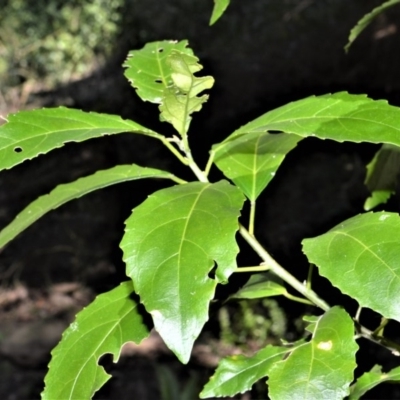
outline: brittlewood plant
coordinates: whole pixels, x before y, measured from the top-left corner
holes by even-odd
[[[129,341],[138,343],[149,335],[131,295],[134,291],[152,317],[155,329],[182,363],[188,363],[194,343],[208,318],[208,309],[217,285],[225,283],[233,273],[244,271],[255,272],[249,282],[232,297],[242,299],[282,296],[315,306],[315,316],[305,318],[310,338],[278,346],[268,345],[251,357],[235,356],[222,360],[214,375],[202,390],[201,397],[228,396],[249,390],[254,382],[267,377],[270,399],[298,398],[311,399],[341,399],[346,396],[356,399],[373,386],[383,381],[400,379],[400,366],[385,374],[376,366],[352,385],[358,338],[364,337],[397,352],[399,347],[383,337],[383,329],[389,318],[400,321],[400,268],[397,259],[400,249],[396,238],[400,229],[400,215],[387,212],[365,213],[345,221],[319,237],[303,240],[303,251],[308,258],[333,285],[358,301],[360,307],[367,307],[383,315],[382,324],[373,332],[359,324],[359,311],[353,319],[340,305],[329,306],[311,287],[311,274],[304,285],[273,259],[254,235],[256,199],[272,179],[287,153],[301,140],[310,136],[338,141],[369,142],[400,146],[400,109],[381,101],[374,101],[363,95],[351,95],[345,92],[303,99],[271,111],[241,127],[211,149],[209,161],[203,170],[192,157],[188,134],[192,113],[199,111],[208,97],[201,92],[212,87],[215,80],[210,76],[196,77],[201,67],[186,42],[161,41],[147,44],[142,50],[131,51],[125,64],[127,77],[143,100],[158,104],[162,121],[171,122],[178,136],[168,137],[121,117],[63,108],[24,111],[8,117],[7,123],[0,127],[0,168],[9,168],[69,142],[125,132],[147,135],[162,142],[182,163],[192,170],[198,181],[188,182],[166,171],[133,165],[122,165],[61,185],[29,205],[0,234],[0,248],[48,211],[94,190],[128,180],[151,178],[169,179],[174,186],[154,192],[135,209],[127,220],[121,247],[129,280],[109,292],[100,295],[76,317],[53,351],[42,399],[89,399],[110,377],[97,362],[103,354],[112,353],[116,362],[123,344]],[[239,250],[235,238],[238,232],[260,257],[260,266],[239,267],[235,261]],[[209,182],[208,174],[214,163],[230,181]],[[246,227],[238,222],[244,201],[251,202]]]
[[[179,161],[193,171],[196,181],[188,182],[166,171],[133,165],[121,165],[59,186],[24,209],[0,234],[1,248],[44,214],[65,203],[97,189],[129,180],[152,178],[171,180],[172,186],[155,192],[133,210],[127,221],[121,247],[129,279],[109,292],[101,294],[77,316],[53,351],[42,399],[89,399],[110,377],[98,363],[101,356],[109,352],[117,362],[123,344],[130,341],[140,343],[149,333],[130,294],[136,293],[153,320],[155,329],[182,363],[188,363],[194,343],[208,318],[209,303],[213,299],[217,285],[226,283],[232,274],[245,271],[254,273],[248,282],[231,298],[248,299],[281,296],[315,306],[314,316],[304,317],[308,337],[293,343],[266,346],[252,356],[235,356],[224,358],[200,394],[201,398],[230,396],[247,391],[257,380],[267,380],[270,399],[357,399],[382,381],[400,381],[400,366],[383,374],[377,365],[354,382],[358,338],[364,338],[383,346],[398,356],[400,346],[384,337],[384,328],[390,319],[400,321],[400,267],[397,260],[400,248],[397,238],[400,227],[400,215],[388,212],[368,212],[348,219],[319,237],[303,240],[303,251],[312,265],[335,286],[358,302],[360,310],[352,317],[339,305],[330,305],[312,289],[312,273],[304,284],[300,282],[273,259],[254,234],[257,198],[271,181],[286,155],[303,139],[311,136],[339,141],[382,143],[384,147],[369,166],[368,180],[372,193],[366,209],[383,202],[387,196],[387,188],[381,188],[382,170],[379,166],[384,154],[400,147],[400,108],[359,95],[352,95],[344,92],[303,99],[268,112],[238,129],[211,149],[209,160],[203,170],[192,156],[188,134],[192,114],[200,110],[207,97],[202,92],[213,87],[214,79],[209,76],[198,77],[201,66],[186,42],[161,41],[147,44],[143,49],[130,52],[125,64],[127,77],[142,99],[159,105],[160,117],[175,128],[177,136],[168,137],[128,120],[115,116],[62,108],[25,111],[9,116],[6,124],[0,127],[0,169],[6,169],[71,142],[125,132],[146,135],[163,143]],[[235,239],[239,233],[260,258],[260,266],[237,266],[236,259],[239,249]],[[382,315],[382,323],[372,331],[360,324],[360,312],[365,306]],[[214,164],[230,181],[209,182],[208,175]],[[250,203],[250,214],[239,217],[245,200]]]

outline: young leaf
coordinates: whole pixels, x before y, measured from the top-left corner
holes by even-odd
[[[359,142],[386,143],[400,146],[400,108],[389,105],[386,101],[382,100],[375,101],[363,95],[352,95],[345,92],[309,97],[286,105],[271,111],[248,123],[234,132],[223,142],[214,147],[224,146],[230,141],[244,135],[255,132],[279,131],[296,134],[303,137],[315,136],[321,139],[330,139],[340,142],[346,141]]]
[[[31,110],[9,115],[7,123],[0,127],[0,170],[10,168],[26,160],[48,152],[53,149],[61,147],[68,142],[79,142],[93,138],[125,132],[132,132],[146,135],[160,139],[162,136],[130,120],[124,120],[117,116],[82,111],[60,107],[61,108]]]
[[[46,195],[42,196],[27,206],[24,210],[19,213],[13,221],[0,232],[0,248],[1,248],[41,217],[48,212],[62,205],[71,200],[78,198],[95,190],[122,182],[146,178],[160,178],[176,180],[178,179],[168,172],[156,169],[141,167],[137,165],[121,165],[107,170],[99,171],[92,175],[81,178],[73,182],[57,186],[53,191]]]
[[[267,376],[273,364],[282,359],[291,349],[285,347],[271,346],[269,345],[250,357],[246,357],[242,355],[236,355],[228,357],[222,360],[218,366],[216,372],[205,386],[200,394],[200,398],[218,397],[233,396],[238,393],[243,393],[251,389],[252,385],[259,380]]]
[[[395,191],[397,185],[399,172],[400,172],[400,148],[396,146],[386,144],[377,152],[371,162],[367,166],[367,174],[365,183],[371,194],[364,204],[364,209],[368,211],[380,204],[385,203]]]
[[[137,305],[129,298],[133,290],[132,282],[125,282],[116,288],[106,293],[100,295],[86,308],[77,315],[76,319],[64,333],[61,341],[52,352],[52,359],[49,365],[49,370],[45,379],[45,388],[42,394],[42,400],[67,399],[88,399],[111,378],[98,363],[101,356],[108,353],[114,355],[114,362],[118,361],[122,346],[127,342],[131,341],[138,343],[148,336],[148,332],[137,309]]]
[[[311,341],[294,349],[287,359],[275,363],[269,371],[269,395],[272,400],[300,399],[309,400],[341,400],[349,394],[349,386],[353,379],[353,373],[356,366],[355,359],[355,354],[358,348],[354,336],[354,325],[349,315],[339,307],[334,307],[320,317],[315,327]]]
[[[127,275],[132,278],[136,293],[139,294],[148,312],[152,315],[155,326],[167,345],[184,364],[188,361],[194,341],[208,318],[208,306],[218,282],[225,282],[236,267],[236,256],[239,250],[235,240],[235,234],[238,229],[238,219],[244,199],[241,191],[224,180],[215,184],[194,182],[157,191],[134,210],[126,223],[125,234],[121,243],[127,268]],[[216,265],[215,278],[209,274]]]
[[[369,13],[359,20],[357,24],[351,31],[348,40],[348,42],[344,48],[347,53],[352,44],[355,40],[366,27],[371,23],[373,19],[384,11],[388,8],[400,3],[400,0],[388,0],[379,6],[375,8]]]
[[[270,297],[284,294],[287,292],[280,279],[271,274],[255,274],[251,276],[249,280],[240,290],[230,297],[232,299],[252,299]]]
[[[186,40],[178,42],[174,41],[162,41],[147,43],[142,49],[138,50],[130,51],[127,59],[123,66],[126,67],[125,75],[134,88],[136,89],[137,93],[142,100],[151,102],[157,104],[161,104],[164,96],[164,90],[168,87],[172,86],[173,82],[171,76],[172,70],[167,60],[173,51],[178,51],[192,56],[193,51],[187,47],[188,43]]]
[[[171,77],[173,81],[173,85],[164,90],[163,98],[159,108],[161,112],[160,120],[170,122],[181,136],[185,137],[190,125],[191,117],[190,115],[194,112],[200,111],[203,103],[208,100],[208,95],[197,96],[203,91],[212,87],[215,81],[211,76],[199,77],[193,75],[203,68],[198,62],[198,58],[192,55],[186,54],[182,52],[173,51],[167,60],[172,70]]]
[[[229,5],[230,1],[231,0],[214,0],[214,6],[212,14],[210,21],[210,25],[213,25],[223,14]]]
[[[259,195],[273,178],[276,172],[288,152],[293,149],[302,138],[296,135],[274,134],[260,132],[256,132],[241,136],[236,139],[229,142],[224,146],[216,146],[214,161],[218,168],[240,188],[251,201],[255,201]]]
[[[349,400],[357,400],[368,391],[381,383],[386,382],[400,382],[400,367],[395,368],[389,372],[383,373],[379,365],[375,365],[370,372],[365,373],[351,386]]]
[[[400,320],[400,267],[397,256],[400,250],[400,243],[397,239],[400,228],[400,218],[398,214],[383,212],[362,214],[349,219],[322,235],[315,238],[303,240],[303,251],[311,263],[317,265],[320,274],[329,279],[331,283],[345,293],[357,300],[362,307],[368,307],[380,313],[385,317]]]

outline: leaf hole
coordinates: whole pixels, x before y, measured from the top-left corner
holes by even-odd
[[[155,82],[158,83],[162,83],[162,80],[160,79],[156,79]]]
[[[208,277],[211,279],[215,280],[216,274],[217,265],[213,265],[215,266],[212,268],[208,274]]]
[[[20,153],[24,150],[22,148],[18,146],[19,147],[15,147],[14,150],[15,153]]]
[[[158,51],[160,53],[161,53],[165,50],[163,48],[159,48]]]

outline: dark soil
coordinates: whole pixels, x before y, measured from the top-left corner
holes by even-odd
[[[116,45],[116,56],[106,66],[89,77],[52,90],[32,91],[25,107],[66,105],[87,110],[120,114],[159,131],[171,133],[168,126],[159,122],[156,107],[140,103],[124,77],[120,66],[129,49],[141,47],[146,41],[187,38],[204,65],[206,72],[216,77],[216,85],[204,110],[193,118],[192,145],[201,166],[211,144],[221,140],[241,124],[277,106],[314,94],[345,90],[355,93],[366,93],[375,98],[387,98],[393,104],[400,105],[399,7],[384,14],[365,31],[346,56],[343,50],[349,31],[359,18],[381,2],[372,0],[329,0],[233,1],[226,14],[213,28],[207,26],[213,1],[171,0],[138,0],[127,4],[124,34]],[[95,192],[48,214],[13,241],[0,255],[0,398],[6,400],[39,399],[50,351],[73,316],[97,294],[115,287],[125,276],[118,244],[122,237],[123,223],[133,207],[143,201],[149,193],[164,186],[162,182],[135,182]],[[256,234],[277,260],[301,280],[306,279],[307,265],[300,248],[300,239],[320,234],[344,219],[363,211],[362,206],[368,193],[363,184],[366,164],[377,150],[377,146],[345,144],[306,139],[289,155],[258,203],[258,223]],[[26,205],[58,184],[119,164],[133,163],[172,170],[183,177],[192,178],[158,144],[143,136],[120,135],[77,145],[72,144],[0,174],[0,226],[5,226]],[[126,348],[119,364],[115,366],[106,358],[101,362],[115,377],[96,395],[95,399],[166,399],[164,380],[172,382],[178,392],[191,382],[201,388],[222,355],[238,351],[235,347],[226,348],[218,339],[219,327],[213,310],[205,335],[199,340],[188,368],[180,365],[155,334],[141,347]],[[399,365],[399,360],[387,351],[363,342],[364,350],[359,353],[359,374],[378,363],[390,368]],[[316,285],[331,304],[343,304],[353,313],[355,304],[320,279]],[[400,398],[398,386],[382,385],[367,397],[377,399]],[[296,319],[305,309],[284,301],[282,305],[289,319]],[[265,398],[266,392],[257,386],[252,392],[237,397],[244,400]],[[245,251],[240,256],[241,265],[259,261]],[[385,209],[399,211],[399,200],[396,196]],[[399,340],[398,325],[388,328],[393,340]],[[234,277],[232,286],[243,285],[243,277]],[[375,325],[378,317],[371,314],[366,322]],[[297,334],[293,324],[287,334]],[[213,179],[221,178],[217,171],[213,171]],[[0,111],[4,116],[12,107]]]

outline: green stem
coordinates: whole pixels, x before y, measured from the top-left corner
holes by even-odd
[[[171,176],[169,178],[173,181],[179,184],[183,184],[188,183],[187,181],[177,177],[177,176],[171,174]]]
[[[200,182],[209,182],[207,177],[204,172],[200,170],[200,169],[194,160],[190,152],[187,152],[186,155],[189,161],[189,163],[188,165],[196,176]]]
[[[290,294],[290,293],[287,292],[283,294],[283,296],[291,300],[301,303],[309,305],[314,305],[314,303],[306,299],[295,296]]]
[[[325,311],[329,311],[330,306],[313,291],[308,289],[292,275],[276,262],[270,255],[252,235],[240,224],[239,231],[242,236],[246,241],[253,249],[263,260],[266,266],[268,266],[271,271],[286,282],[305,297],[311,301],[311,302]]]
[[[249,226],[248,230],[250,235],[254,236],[254,223],[255,219],[256,203],[255,201],[251,201],[250,204],[250,211],[249,222]]]
[[[382,318],[380,325],[373,331],[373,336],[376,337],[382,337],[383,335],[383,331],[386,325],[388,324],[389,320],[386,318]]]
[[[260,272],[267,271],[271,268],[269,266],[261,265],[257,266],[241,267],[236,268],[235,273],[248,272]]]
[[[189,160],[180,153],[172,144],[168,139],[163,137],[164,138],[160,138],[161,142],[180,160],[184,165],[189,165]]]
[[[390,350],[394,355],[399,356],[400,356],[400,345],[384,337],[380,336],[375,336],[373,332],[363,326],[359,325],[358,326],[360,334],[359,336],[363,337],[369,340]]]
[[[210,156],[207,162],[204,173],[206,177],[207,176],[208,176],[214,160],[215,153],[212,149],[210,152]]]
[[[360,315],[361,317],[362,308],[363,307],[359,306],[356,312],[356,314],[354,320],[358,323],[359,323]]]

